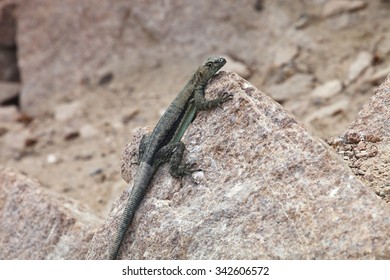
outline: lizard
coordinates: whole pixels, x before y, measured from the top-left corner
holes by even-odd
[[[221,104],[232,98],[232,94],[225,92],[215,99],[209,100],[205,99],[205,88],[208,82],[216,73],[220,69],[225,65],[226,59],[219,57],[211,57],[206,60],[195,72],[187,83],[171,103],[151,133],[143,136],[139,145],[138,160],[138,168],[133,181],[133,186],[124,210],[119,222],[119,226],[116,230],[113,242],[109,243],[109,259],[116,259],[127,231],[140,204],[145,194],[149,184],[153,176],[160,164],[170,161],[170,173],[172,177],[180,178],[197,170],[193,169],[193,165],[186,165],[182,163],[183,154],[185,150],[185,146],[181,139],[188,127],[195,118],[198,111],[212,109],[216,107],[221,107]]]

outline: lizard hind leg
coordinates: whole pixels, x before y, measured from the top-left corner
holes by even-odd
[[[192,174],[194,172],[200,170],[194,168],[195,164],[187,164],[183,163],[183,156],[185,149],[185,144],[180,141],[179,142],[171,143],[167,145],[160,149],[156,155],[156,157],[160,163],[169,161],[170,167],[170,175],[176,178],[180,178],[186,175]]]
[[[199,171],[199,169],[193,168],[197,165],[195,163],[191,164],[185,164],[183,161],[183,155],[185,150],[185,146],[183,142],[180,141],[175,144],[177,145],[174,150],[170,159],[170,173],[173,177],[177,178],[181,178],[182,176],[191,174],[194,172]]]

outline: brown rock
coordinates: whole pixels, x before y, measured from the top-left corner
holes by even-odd
[[[16,52],[14,49],[6,48],[1,48],[0,46],[0,80],[7,81],[18,81],[19,79],[19,72],[17,64]]]
[[[367,78],[367,81],[371,83],[375,83],[382,82],[390,73],[390,66],[387,67],[379,70],[378,70],[371,75]]]
[[[315,120],[322,119],[323,119],[330,116],[335,115],[339,113],[346,113],[349,105],[350,105],[350,102],[346,99],[342,99],[327,106],[321,108],[317,110],[305,117],[305,124],[309,124]]]
[[[282,45],[278,47],[275,53],[274,60],[274,66],[279,67],[286,64],[291,63],[292,60],[298,55],[299,51],[298,47],[297,46],[292,44],[293,43],[286,43],[286,45]]]
[[[390,54],[390,37],[388,36],[383,36],[379,43],[378,44],[377,49],[375,53],[378,56],[384,58],[382,59],[386,59],[386,56]]]
[[[73,201],[58,197],[42,188],[39,183],[25,176],[8,169],[0,167],[0,244],[1,248],[0,253],[0,259],[84,259],[88,248],[88,244],[92,237],[97,224],[99,223],[99,219],[79,206]]]
[[[361,9],[365,8],[367,6],[367,2],[365,1],[353,0],[355,1],[343,0],[330,0],[332,1],[327,1],[323,9],[323,13],[324,17],[327,17],[339,14],[346,12],[350,12]]]
[[[279,102],[284,102],[284,101],[296,98],[298,96],[305,94],[312,91],[314,76],[307,74],[302,74],[298,73],[291,77],[285,81],[283,83],[271,86],[267,89],[267,93],[275,100]]]
[[[196,162],[203,171],[194,174],[197,184],[187,177],[180,181],[169,176],[167,164],[158,170],[128,232],[119,255],[123,259],[348,259],[390,258],[390,208],[355,177],[350,170],[328,145],[310,133],[278,104],[244,80],[233,73],[222,72],[210,82],[206,92],[207,96],[214,97],[224,89],[234,94],[234,100],[211,112],[201,112],[184,137],[183,142],[187,143],[188,162]],[[128,195],[127,190],[114,205],[106,222],[96,233],[90,247],[87,259],[106,258],[108,245],[112,239]],[[140,134],[125,152],[124,165],[124,177],[130,182],[137,167],[131,164],[136,156]]]
[[[325,83],[316,87],[311,94],[312,97],[320,99],[325,99],[330,98],[336,95],[341,92],[342,88],[342,84],[339,80],[335,79],[337,80],[332,80]]]
[[[80,102],[76,101],[73,102],[64,104],[57,105],[54,110],[54,114],[55,120],[60,121],[65,121],[76,117],[80,115],[81,107],[82,107]]]
[[[0,122],[13,122],[18,120],[20,116],[20,114],[16,106],[0,106]]]
[[[0,3],[0,80],[9,81],[15,81],[19,80],[19,73],[17,65],[16,50],[15,36],[16,32],[16,1],[10,0],[2,0]],[[0,94],[0,100],[1,98],[1,92]]]
[[[16,18],[15,14],[16,10],[16,3],[12,3],[12,1],[7,1],[7,0],[2,3],[0,3],[0,47],[13,47],[17,44],[15,42],[16,26]]]
[[[85,124],[80,127],[80,136],[83,138],[89,138],[94,137],[99,134],[99,130],[92,125],[90,124]]]
[[[122,122],[126,124],[130,121],[138,114],[139,114],[139,108],[133,108],[131,109],[124,114],[123,114],[122,118]]]
[[[21,151],[28,147],[30,143],[36,143],[37,139],[33,136],[29,130],[25,129],[17,129],[19,130],[10,131],[3,136],[3,140],[2,144],[6,147],[7,147],[8,152],[19,151]]]
[[[5,126],[2,126],[0,123],[0,137],[6,133],[7,133],[9,129]]]
[[[63,132],[63,136],[64,140],[70,141],[68,140],[74,140],[74,139],[79,137],[80,135],[80,133],[78,129],[73,127],[66,127]]]
[[[11,99],[16,98],[19,94],[20,88],[20,84],[18,83],[8,82],[0,81],[0,104],[1,104]]]
[[[226,55],[223,55],[223,56],[227,61],[226,67],[225,65],[223,70],[237,73],[238,75],[245,78],[246,79],[250,77],[252,73],[248,66],[243,63],[239,61],[237,61],[230,57]]]
[[[371,53],[365,52],[361,52],[357,57],[353,63],[351,65],[349,69],[348,76],[348,82],[352,82],[353,81],[365,70],[371,65],[373,59],[373,55]]]

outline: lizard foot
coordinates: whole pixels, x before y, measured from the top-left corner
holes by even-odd
[[[190,164],[187,164],[183,166],[179,166],[178,168],[174,170],[170,170],[170,174],[174,177],[176,178],[180,178],[186,175],[189,175],[193,173],[198,171],[202,171],[201,169],[197,168],[195,168],[196,164],[194,163]]]
[[[221,105],[225,102],[232,99],[233,98],[233,94],[232,93],[224,92],[223,92],[218,99],[219,99],[219,102],[218,107],[222,108],[221,107]]]

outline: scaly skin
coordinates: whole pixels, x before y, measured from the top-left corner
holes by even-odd
[[[213,100],[206,100],[204,90],[207,83],[226,62],[224,58],[208,58],[199,68],[173,101],[159,121],[151,134],[143,137],[139,149],[139,166],[135,177],[130,195],[119,224],[114,241],[109,248],[109,259],[116,259],[121,245],[123,241],[129,226],[146,192],[148,186],[156,170],[161,163],[170,161],[170,174],[175,177],[179,178],[184,175],[195,172],[182,163],[182,158],[185,148],[184,144],[180,141],[187,128],[196,116],[197,111],[202,110],[206,110],[221,106],[222,103],[230,99],[232,95],[224,93],[219,97]]]

